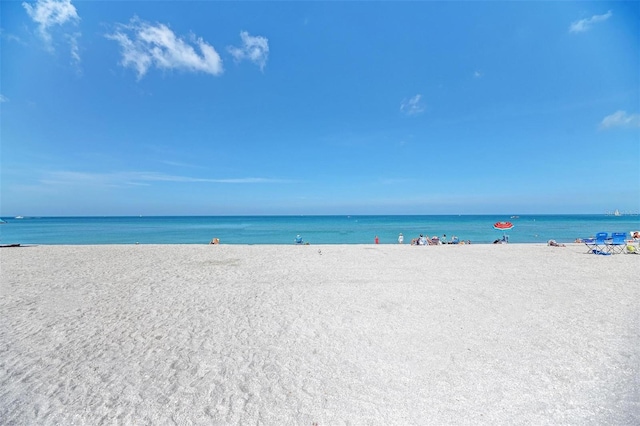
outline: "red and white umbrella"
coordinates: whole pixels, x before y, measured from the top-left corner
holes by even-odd
[[[502,243],[503,242],[508,242],[508,238],[505,233],[503,232],[511,229],[515,226],[510,222],[496,222],[493,227],[497,230],[503,231]]]
[[[494,229],[504,231],[512,229],[515,226],[510,222],[497,222],[493,225]]]

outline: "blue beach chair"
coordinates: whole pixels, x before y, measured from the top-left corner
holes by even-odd
[[[626,245],[626,240],[627,234],[624,232],[614,232],[611,239],[607,241],[606,245],[607,247],[607,251],[613,254],[618,253],[622,253]]]
[[[603,254],[607,253],[607,245],[608,233],[604,232],[600,232],[596,234],[595,238],[585,239],[584,242],[588,249],[587,253],[599,254]]]

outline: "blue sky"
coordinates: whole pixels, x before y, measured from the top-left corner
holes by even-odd
[[[602,213],[616,209],[638,213],[640,204],[640,2],[246,2],[111,1],[1,1],[1,63],[0,86],[1,153],[1,216],[30,215],[478,214]]]

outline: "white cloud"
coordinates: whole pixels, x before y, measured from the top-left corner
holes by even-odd
[[[590,18],[579,20],[572,23],[569,28],[569,32],[574,33],[586,32],[590,29],[593,24],[604,21],[608,19],[612,16],[612,12],[609,10],[606,14],[600,15],[595,15]]]
[[[75,63],[79,63],[81,60],[79,52],[78,41],[79,36],[80,38],[80,33],[75,33],[67,35],[67,39],[70,46],[70,53],[72,58]]]
[[[9,99],[3,95],[1,93],[0,95],[0,103],[9,102]]]
[[[53,26],[63,26],[68,23],[76,24],[80,19],[75,7],[72,5],[70,0],[37,0],[33,5],[25,2],[21,3],[27,12],[27,13],[38,25],[38,31],[45,43],[46,49],[53,52],[52,39],[50,31]],[[81,33],[76,32],[67,37],[71,50],[71,54],[74,62],[80,62],[80,56],[77,41]]]
[[[176,167],[197,168],[205,168],[202,166],[196,165],[189,163],[174,161],[164,160],[160,160],[160,162],[167,165]]]
[[[627,114],[626,111],[620,110],[604,118],[600,124],[600,128],[623,127],[640,127],[640,114]]]
[[[383,185],[394,185],[401,184],[403,185],[412,182],[416,181],[415,180],[414,178],[379,178],[379,182]]]
[[[269,52],[268,39],[261,36],[251,36],[247,31],[242,31],[240,35],[243,43],[242,47],[235,47],[231,46],[227,48],[230,54],[234,57],[236,61],[240,61],[246,59],[256,64],[263,70],[267,61]]]
[[[418,114],[424,111],[424,107],[421,101],[422,95],[418,94],[411,98],[407,100],[407,99],[403,100],[400,107],[400,111],[408,115],[413,115]]]
[[[223,71],[222,60],[214,48],[202,39],[191,35],[189,40],[198,47],[201,53],[197,53],[193,46],[182,38],[177,36],[169,27],[163,24],[152,25],[134,18],[128,25],[121,24],[113,34],[107,34],[107,38],[117,41],[122,49],[122,66],[134,68],[138,74],[138,78],[142,78],[152,66],[162,69],[176,69],[193,72],[202,72],[214,75],[220,75]]]
[[[154,182],[198,183],[229,184],[250,184],[273,183],[287,183],[291,181],[278,179],[255,177],[233,178],[202,178],[186,176],[174,175],[152,172],[124,172],[102,173],[90,173],[71,171],[57,171],[46,173],[40,182],[47,185],[84,186],[116,187],[129,185],[144,186],[150,185]]]
[[[483,75],[480,71],[476,70],[474,73],[474,78],[481,78]]]
[[[15,42],[25,45],[24,41],[19,38],[19,37],[15,35],[10,33],[6,33],[5,29],[0,28],[0,38],[2,38],[8,41]]]

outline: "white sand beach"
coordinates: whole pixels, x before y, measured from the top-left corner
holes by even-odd
[[[41,246],[0,249],[0,424],[170,424],[363,425],[523,424],[640,425],[640,255],[587,255],[585,245],[573,244],[559,248],[536,244],[444,246],[372,245],[275,246],[265,245],[161,245]]]

